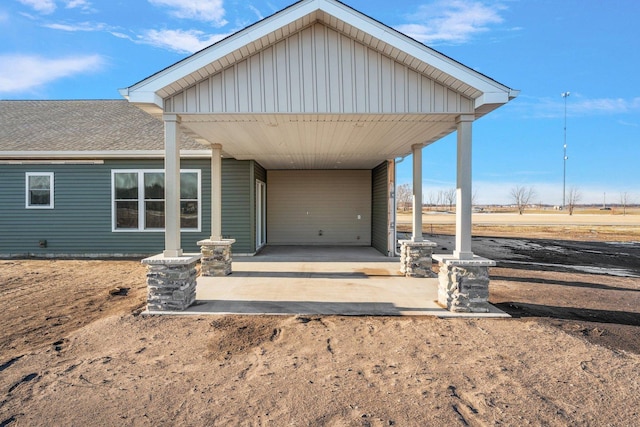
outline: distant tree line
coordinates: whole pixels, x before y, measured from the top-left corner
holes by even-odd
[[[450,210],[452,210],[456,203],[456,189],[454,188],[444,190],[432,191],[423,196],[423,206],[430,207],[446,207]],[[396,201],[398,209],[405,211],[410,208],[412,208],[413,196],[412,186],[409,184],[402,184],[397,187],[396,194]]]
[[[457,193],[455,188],[434,191],[423,194],[423,207],[432,208],[446,208],[452,211],[455,205]],[[536,190],[533,186],[522,186],[518,185],[510,189],[509,198],[515,207],[520,215],[524,214],[525,210],[531,207],[538,194]],[[407,183],[398,186],[396,190],[396,201],[398,209],[405,211],[412,209],[413,197],[412,186]],[[578,187],[572,186],[567,190],[565,204],[562,208],[567,210],[569,215],[573,215],[575,209],[583,199],[582,193]],[[629,192],[621,192],[619,205],[623,210],[623,215],[626,215],[628,207],[633,205]],[[474,192],[472,198],[472,204],[476,206],[476,192]],[[542,201],[538,204],[542,205]]]

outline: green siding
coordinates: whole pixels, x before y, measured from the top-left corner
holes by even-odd
[[[222,200],[223,209],[222,216],[222,227],[223,237],[236,239],[236,243],[232,246],[232,251],[236,253],[251,253],[255,252],[251,237],[252,236],[251,227],[252,222],[251,215],[251,203],[250,196],[252,191],[251,171],[252,161],[240,161],[226,158],[223,162],[223,177]]]
[[[161,252],[164,248],[164,232],[112,232],[111,169],[163,169],[163,160],[110,160],[101,165],[46,164],[36,165],[0,165],[0,256],[82,256],[86,255],[127,256],[147,255]],[[249,252],[251,242],[247,235],[250,225],[248,214],[249,162],[239,162],[226,158],[223,162],[223,234],[237,240],[233,250],[237,252]],[[211,216],[210,205],[210,160],[183,160],[180,166],[184,169],[201,169],[202,216],[200,232],[181,232],[182,247],[185,252],[199,252],[196,241],[210,237]],[[54,172],[55,194],[55,209],[25,209],[25,172]],[[39,248],[39,240],[47,240],[47,248]]]
[[[267,176],[266,169],[263,168],[259,163],[255,162],[254,163],[254,171],[255,179],[266,183],[267,181]]]
[[[388,232],[387,228],[388,220],[388,191],[387,187],[388,177],[388,171],[387,162],[383,162],[372,170],[372,246],[379,251],[386,255],[388,251],[387,246],[387,242]]]

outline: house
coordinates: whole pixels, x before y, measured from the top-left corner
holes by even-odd
[[[162,121],[147,114],[124,100],[93,100],[89,101],[0,101],[0,238],[0,257],[97,257],[110,256],[144,257],[161,251],[164,243],[162,185],[164,133]],[[181,201],[182,211],[182,245],[189,252],[199,251],[196,242],[210,236],[210,180],[211,151],[184,135],[180,141],[183,197]],[[254,228],[254,177],[264,180],[264,171],[255,161],[224,159],[224,209],[223,213],[224,235],[234,236],[236,253],[254,254],[257,249]]]
[[[114,243],[132,239],[131,252],[143,251],[151,241],[159,254],[144,261],[150,265],[150,287],[178,290],[185,299],[175,304],[180,307],[190,304],[195,284],[194,266],[199,257],[190,255],[195,240],[202,249],[203,273],[218,276],[231,272],[231,252],[254,253],[262,244],[372,246],[387,255],[394,255],[396,244],[394,215],[395,160],[413,154],[414,204],[422,206],[422,148],[455,131],[457,135],[457,180],[456,247],[451,255],[440,258],[441,270],[452,269],[443,290],[447,306],[458,299],[453,281],[457,270],[485,268],[492,263],[474,256],[471,247],[471,159],[473,122],[516,97],[518,92],[335,0],[302,0],[123,90],[120,94],[147,116],[135,119],[164,125],[164,137],[140,146],[130,140],[145,127],[132,122],[128,131],[115,124],[122,133],[111,132],[121,157],[108,157],[110,145],[105,140],[92,142],[93,134],[74,136],[73,142],[86,137],[82,150],[95,148],[94,157],[74,158],[74,146],[58,140],[53,150],[40,146],[46,165],[32,164],[40,158],[15,148],[20,165],[6,164],[8,157],[5,149],[3,171],[10,167],[14,170],[12,197],[22,195],[22,228],[45,230],[44,221],[61,215],[57,225],[69,233],[65,245],[70,252],[80,233],[88,235],[79,252],[100,251]],[[415,276],[413,260],[431,252],[430,243],[423,241],[420,210],[414,210],[412,239],[403,242],[403,271]],[[29,245],[43,242],[52,250],[59,243],[45,234],[29,233]],[[70,208],[68,196],[75,199],[92,198],[95,209]],[[95,102],[95,122],[116,120],[100,107],[110,103]],[[91,168],[108,171],[98,184],[83,177]],[[78,167],[72,176],[63,175],[61,167]],[[138,153],[142,147],[154,151],[154,158]],[[73,123],[66,120],[66,132],[74,134]],[[57,165],[48,155],[63,159],[67,164]],[[165,179],[165,192],[153,189]],[[193,284],[185,285],[185,276],[193,277]],[[69,195],[62,187],[77,186]],[[197,198],[192,183],[199,179]],[[169,273],[180,266],[175,279]],[[91,223],[84,228],[79,218]]]

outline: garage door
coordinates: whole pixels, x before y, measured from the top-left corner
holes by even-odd
[[[298,170],[296,171],[267,171],[267,244],[347,245],[371,246],[371,170]]]

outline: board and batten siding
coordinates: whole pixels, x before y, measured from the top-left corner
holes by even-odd
[[[388,182],[388,166],[386,160],[372,170],[372,230],[371,228],[372,240],[371,245],[376,249],[385,255],[388,255],[388,205],[389,201]]]
[[[0,164],[0,257],[38,256],[145,256],[161,252],[164,248],[164,232],[112,232],[111,173],[112,169],[163,169],[163,160],[105,160],[103,164]],[[223,197],[230,201],[229,205],[223,207],[223,233],[237,239],[233,251],[252,252],[253,244],[244,234],[250,227],[249,216],[244,205],[234,202],[237,197],[233,193],[252,190],[246,185],[247,190],[239,190],[243,185],[232,180],[249,182],[249,162],[224,159],[223,164],[223,189]],[[201,232],[181,232],[181,244],[184,252],[199,252],[196,241],[210,237],[211,222],[210,199],[211,189],[210,160],[182,160],[181,169],[201,169],[202,199]],[[25,209],[25,172],[53,172],[55,185],[55,209]],[[40,240],[47,240],[47,247],[42,249],[39,245]]]
[[[288,244],[297,245],[348,245],[371,246],[371,170],[268,170],[267,175],[267,243],[284,245]]]
[[[164,99],[165,112],[212,113],[367,113],[373,114],[388,113],[473,113],[473,100],[437,82],[412,68],[320,23],[316,23],[196,83],[192,86]]]

